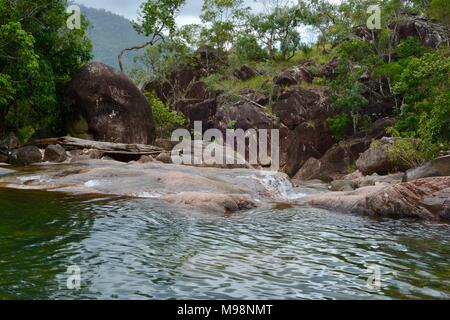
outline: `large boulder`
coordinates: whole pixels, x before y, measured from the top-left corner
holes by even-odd
[[[247,65],[244,65],[239,68],[234,70],[233,74],[237,79],[245,81],[257,76],[259,74],[258,71],[251,67]]]
[[[282,171],[292,177],[298,172],[301,167],[305,164],[307,160],[313,157],[317,159],[322,157],[325,152],[333,146],[334,141],[330,132],[326,124],[320,121],[316,121],[314,122],[305,122],[295,128],[294,130],[290,131],[285,141],[286,151],[286,163]]]
[[[440,157],[429,162],[417,168],[409,170],[405,173],[403,180],[406,182],[412,181],[428,177],[433,177],[450,176],[450,155]]]
[[[68,88],[64,105],[64,112],[66,127],[69,134],[76,137],[110,142],[125,143],[151,144],[155,138],[155,126],[151,109],[145,97],[126,75],[104,64],[94,62],[86,65],[76,72]]]
[[[309,60],[302,63],[301,65],[292,67],[286,69],[279,75],[274,79],[274,83],[281,86],[289,86],[298,84],[302,82],[306,82],[309,83],[313,81],[314,77],[320,74],[320,69],[321,67],[310,60]],[[317,69],[318,72],[316,73],[314,69]]]
[[[308,160],[297,173],[294,178],[298,180],[313,180],[318,179],[327,182],[341,178],[349,172],[349,169],[359,157],[361,153],[365,152],[370,146],[370,140],[366,138],[355,138],[353,139],[345,140],[335,145],[324,154],[322,158],[318,159],[313,158]]]
[[[404,15],[402,20],[395,26],[396,33],[399,40],[408,38],[413,36],[418,37],[422,44],[429,47],[436,48],[442,44],[448,44],[450,37],[450,28],[443,24],[438,23],[435,21],[416,16],[408,15]]]
[[[206,100],[198,99],[179,100],[175,105],[175,111],[182,113],[185,117],[187,122],[187,126],[193,130],[195,121],[201,121],[203,125],[203,131],[212,128],[214,123],[214,117],[216,113],[217,109],[217,103],[216,99],[208,99]]]
[[[50,145],[45,149],[44,156],[44,162],[52,162],[59,163],[63,162],[67,159],[67,155],[65,149],[60,145]]]
[[[395,185],[387,185],[383,184],[359,189],[351,192],[337,192],[311,196],[304,199],[304,203],[314,207],[318,207],[348,213],[352,213],[373,216],[389,217],[412,218],[423,220],[450,220],[450,177],[440,177],[438,178],[428,178]]]
[[[306,121],[314,119],[325,119],[330,115],[327,106],[327,92],[317,92],[299,87],[294,88],[290,88],[280,95],[277,101],[273,104],[272,109],[273,113],[279,118],[282,123],[292,130],[297,126]]]
[[[390,150],[393,145],[395,138],[385,137],[381,139],[374,142],[369,149],[360,156],[356,163],[357,168],[365,175],[371,175],[375,173],[382,175],[387,175],[387,174],[401,171],[405,171],[411,168],[409,164],[405,163],[397,163],[393,161],[390,154]]]
[[[13,161],[15,164],[22,165],[28,165],[42,162],[43,156],[41,151],[38,147],[34,146],[26,146],[17,150],[17,152]]]

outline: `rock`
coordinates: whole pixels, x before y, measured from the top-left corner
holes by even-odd
[[[409,170],[405,173],[403,180],[404,182],[408,182],[424,178],[431,177],[450,176],[450,155],[440,157],[429,162],[417,168]]]
[[[16,149],[18,149],[21,145],[20,141],[15,134],[11,133],[10,134],[0,141],[0,151],[3,150],[7,150],[5,151]]]
[[[43,156],[41,151],[38,147],[34,146],[26,146],[17,150],[17,159],[16,157],[15,162],[19,165],[28,165],[42,162],[42,160]]]
[[[222,213],[233,212],[255,208],[257,205],[249,196],[243,195],[216,194],[210,193],[191,192],[187,193],[182,193],[174,195],[167,195],[162,199],[172,204],[180,205],[204,210],[209,213]]]
[[[387,134],[387,129],[394,126],[396,122],[395,118],[390,117],[387,117],[379,119],[373,123],[367,133],[367,137],[371,139],[381,139],[381,138],[386,136]]]
[[[188,87],[187,93],[185,95],[185,99],[206,100],[211,98],[212,94],[209,89],[207,84],[202,81],[198,81],[193,83]]]
[[[440,177],[436,178],[427,178],[405,183],[394,185],[379,185],[371,187],[362,188],[351,192],[340,192],[317,195],[308,197],[304,199],[304,203],[311,206],[347,213],[351,213],[382,217],[390,217],[411,218],[423,220],[450,220],[450,177]]]
[[[1,168],[0,166],[0,176],[2,176],[10,174],[15,172],[17,171],[9,169]]]
[[[249,129],[269,129],[276,128],[276,126],[271,118],[260,108],[249,102],[240,102],[237,104],[233,104],[226,102],[220,103],[220,105],[215,116],[215,123],[214,127],[225,133],[226,129],[242,129],[245,131]]]
[[[161,153],[161,154],[157,156],[155,160],[158,161],[163,162],[161,163],[172,164],[173,162],[170,153]]]
[[[331,80],[335,80],[337,75],[336,70],[339,64],[339,61],[336,59],[332,59],[329,63],[323,66],[322,69],[320,76],[324,77],[327,79]]]
[[[320,66],[316,65],[313,61],[307,61],[302,64],[298,66],[292,67],[285,70],[278,76],[274,80],[274,84],[282,86],[289,86],[298,84],[302,82],[302,81],[306,82],[311,83],[316,75],[312,70],[315,68],[320,71]]]
[[[7,151],[1,151],[0,149],[0,163],[7,163],[9,160],[9,156]]]
[[[294,130],[290,131],[285,141],[282,146],[285,145],[287,149],[286,152],[286,156],[285,165],[282,171],[292,177],[296,174],[306,161],[312,157],[316,158],[321,158],[325,152],[333,146],[334,140],[326,123],[319,120],[314,121],[305,122],[295,128]]]
[[[352,191],[358,188],[358,184],[351,180],[336,180],[332,182],[331,183],[330,191]]]
[[[349,174],[348,173],[350,166],[354,165],[355,161],[359,158],[360,154],[367,150],[370,146],[370,140],[366,138],[355,138],[351,139],[345,140],[337,144],[327,151],[320,160],[314,159],[315,160],[310,160],[302,166],[295,176],[296,179],[301,180],[310,180],[319,179],[326,182],[329,182],[336,179],[341,179],[343,175]]]
[[[327,100],[326,93],[320,93],[302,88],[292,88],[285,91],[272,106],[272,111],[280,120],[287,127],[292,130],[297,126],[306,121],[313,119],[326,119],[329,114],[325,105]]]
[[[74,162],[92,159],[102,159],[103,157],[103,152],[100,151],[96,149],[85,149],[83,150],[73,150],[69,152],[70,162]]]
[[[390,27],[395,28],[396,33],[399,40],[405,39],[409,37],[415,36],[421,41],[422,45],[433,48],[437,48],[443,43],[448,43],[449,39],[450,30],[448,26],[436,22],[432,20],[427,19],[417,16],[403,14],[403,19],[398,22],[396,26],[392,26]]]
[[[104,64],[93,62],[86,65],[76,72],[68,87],[64,103],[64,114],[67,131],[74,137],[110,142],[146,144],[151,144],[155,139],[155,126],[151,110],[145,97],[127,76]]]
[[[62,146],[58,145],[50,145],[45,149],[44,156],[44,162],[52,162],[59,163],[63,162],[67,159],[67,155],[65,150]]]
[[[145,155],[141,157],[138,161],[138,163],[144,164],[147,163],[153,162],[156,160],[150,155]]]
[[[360,156],[356,163],[357,168],[365,175],[370,175],[374,173],[381,175],[386,175],[390,173],[409,170],[410,165],[403,163],[394,163],[389,155],[389,151],[393,144],[395,140],[394,138],[389,138],[385,137],[380,140],[378,140],[365,152]]]
[[[258,71],[251,67],[247,65],[244,65],[237,69],[233,72],[233,74],[237,79],[245,81],[246,80],[248,80],[258,75],[259,74]]]
[[[187,125],[190,129],[194,129],[194,121],[201,121],[203,124],[203,132],[213,127],[214,121],[214,116],[217,110],[217,103],[216,99],[209,99],[204,101],[198,100],[181,100],[176,103],[175,107],[176,111],[180,112],[186,117]]]
[[[322,162],[314,157],[310,157],[304,164],[301,168],[293,178],[293,179],[297,180],[302,181],[321,180],[323,183],[324,179],[323,179],[317,177],[322,177],[322,170],[321,172],[322,166]],[[325,180],[327,182],[331,182],[332,180],[331,178],[327,177]]]
[[[246,89],[241,92],[240,95],[242,97],[247,101],[252,101],[260,105],[264,106],[268,104],[270,100],[270,98],[269,97],[265,95],[250,89]]]

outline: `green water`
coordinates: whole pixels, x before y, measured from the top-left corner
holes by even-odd
[[[450,226],[445,224],[426,224],[414,222],[390,220],[377,220],[304,208],[262,209],[223,217],[193,216],[186,212],[174,212],[156,199],[97,198],[50,193],[0,189],[0,299],[152,299],[215,299],[229,298],[274,299],[363,299],[450,298]],[[81,289],[73,291],[67,288],[67,267],[78,265],[81,271]],[[367,288],[368,266],[379,266],[381,273],[381,289]]]

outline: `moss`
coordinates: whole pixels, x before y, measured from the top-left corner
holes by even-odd
[[[82,139],[89,139],[89,132],[88,134],[89,127],[87,122],[85,118],[81,116],[77,119],[78,120],[71,122],[67,129],[69,134],[74,137]]]

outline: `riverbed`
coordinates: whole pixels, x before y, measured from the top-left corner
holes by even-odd
[[[211,172],[211,176],[223,179],[207,189],[228,190],[223,181],[243,181],[238,186],[265,204],[249,210],[222,214],[199,213],[192,209],[170,205],[163,201],[151,189],[135,196],[106,192],[113,189],[105,180],[78,176],[71,181],[65,174],[51,176],[51,172],[71,171],[72,175],[84,174],[71,167],[38,168],[40,175],[33,169],[15,176],[18,185],[0,188],[0,299],[298,299],[365,299],[450,298],[450,225],[391,219],[377,219],[310,208],[289,204],[289,200],[304,196],[306,189],[288,189],[283,180],[257,176],[252,182],[239,171]],[[80,270],[80,289],[70,290],[67,285],[69,268],[74,266]],[[57,176],[67,184],[74,181],[88,190],[103,188],[101,193],[83,192],[72,185],[64,190],[55,182]],[[135,193],[136,180],[115,188]],[[34,190],[40,182],[55,187],[57,192]],[[377,272],[380,276],[379,286],[367,280]],[[119,169],[108,175],[122,179]],[[193,188],[188,184],[182,184],[180,189]],[[197,169],[187,168],[190,173]]]

